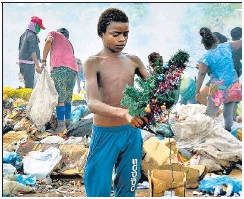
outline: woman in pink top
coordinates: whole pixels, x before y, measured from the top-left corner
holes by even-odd
[[[70,123],[71,111],[71,101],[77,75],[78,70],[78,66],[74,54],[73,46],[68,39],[69,37],[69,33],[67,29],[62,28],[55,31],[49,32],[44,46],[43,52],[42,69],[46,64],[46,59],[50,50],[50,56],[51,76],[54,80],[55,86],[59,95],[58,104],[56,108],[58,123],[57,129],[56,129],[55,133],[62,133],[68,127]]]

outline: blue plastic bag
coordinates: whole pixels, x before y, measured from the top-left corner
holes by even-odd
[[[72,112],[71,115],[71,124],[73,124],[79,121],[80,119],[81,118],[82,118],[84,114],[83,114],[86,109],[86,106],[84,105],[78,105],[80,106],[76,106]]]
[[[16,174],[18,175],[14,175],[16,176],[16,180],[20,183],[24,184],[25,185],[34,186],[36,183],[36,177],[32,175],[28,175]]]
[[[18,170],[22,168],[23,164],[22,163],[19,155],[15,152],[13,152],[3,151],[3,163],[8,163],[16,167],[17,170],[18,168]]]
[[[241,181],[240,181],[236,179],[228,177],[230,176],[224,175],[223,176],[213,177],[215,178],[209,177],[205,178],[200,182],[199,189],[200,191],[204,191],[214,193],[214,187],[219,186],[217,185],[230,184],[233,186],[233,193],[240,193],[238,192],[242,190],[242,185]]]
[[[18,154],[15,152],[13,152],[3,151],[3,162],[6,163],[12,163],[16,161],[17,157]]]

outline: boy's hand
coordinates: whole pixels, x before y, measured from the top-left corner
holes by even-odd
[[[148,120],[146,117],[139,118],[141,117],[134,117],[130,115],[129,114],[128,112],[126,118],[129,123],[135,128],[141,128],[146,121],[147,124]]]

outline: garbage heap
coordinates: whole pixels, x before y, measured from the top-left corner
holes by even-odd
[[[30,192],[35,192],[36,188],[36,184],[43,181],[47,182],[51,180],[49,175],[56,176],[60,175],[71,176],[79,175],[82,178],[90,140],[92,124],[92,114],[88,111],[86,102],[79,94],[74,94],[72,100],[72,105],[71,124],[64,133],[57,135],[53,134],[57,126],[56,112],[54,111],[50,121],[40,130],[37,129],[31,120],[26,116],[26,108],[33,89],[25,88],[14,89],[9,87],[4,87],[3,90],[3,192],[4,196],[13,196]]]
[[[92,129],[92,114],[89,113],[86,102],[78,95],[73,95],[72,102],[72,109],[71,124],[65,132],[59,135],[53,135],[57,125],[56,113],[54,112],[49,122],[40,131],[26,116],[26,106],[32,90],[24,88],[15,89],[6,86],[3,90],[3,192],[4,196],[18,196],[28,193],[38,193],[42,196],[51,193],[61,196],[85,196],[85,192],[80,180],[76,181],[74,176],[83,177],[85,163],[88,152],[88,148]],[[143,144],[142,169],[140,181],[144,180],[148,181],[151,196],[164,196],[169,195],[168,190],[174,189],[176,196],[185,196],[185,189],[199,189],[198,194],[202,193],[214,195],[241,196],[242,184],[240,180],[234,179],[227,176],[233,168],[237,168],[242,169],[242,126],[242,122],[241,117],[238,117],[233,126],[231,132],[226,131],[223,127],[223,116],[221,115],[214,120],[208,117],[204,113],[206,107],[201,105],[190,105],[176,107],[170,116],[171,126],[174,132],[174,137],[169,139],[161,136],[157,136],[145,130],[142,131]],[[59,175],[66,176],[72,176],[72,180],[60,180]],[[144,181],[138,188],[143,187]],[[78,191],[80,195],[73,195]]]

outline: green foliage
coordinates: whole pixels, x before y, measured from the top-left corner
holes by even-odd
[[[173,55],[169,61],[167,66],[163,66],[162,58],[159,54],[154,52],[149,55],[149,63],[152,68],[151,76],[146,79],[139,77],[136,81],[138,84],[139,88],[127,85],[124,91],[124,97],[121,101],[121,105],[129,108],[129,112],[132,116],[141,117],[148,116],[150,124],[155,124],[155,117],[158,117],[162,112],[161,106],[165,105],[167,109],[171,109],[174,104],[178,101],[179,95],[179,91],[180,77],[184,70],[189,59],[189,54],[185,51],[180,50],[174,55]],[[146,113],[145,109],[147,106],[151,112]]]
[[[178,66],[186,67],[185,63],[189,60],[190,55],[184,51],[183,50],[179,50],[175,55],[173,55],[169,61],[170,66],[172,64]]]
[[[129,114],[133,116],[135,116],[144,117],[146,114],[144,110],[150,99],[149,90],[150,86],[147,81],[146,84],[143,84],[143,89],[137,89],[134,87],[126,85],[126,87],[124,93],[125,97],[121,100],[121,105],[127,107],[129,107]],[[139,82],[142,82],[142,80],[139,80]]]

